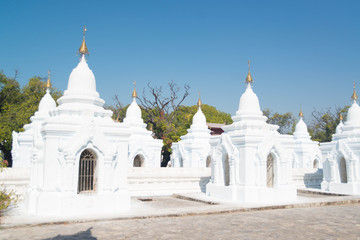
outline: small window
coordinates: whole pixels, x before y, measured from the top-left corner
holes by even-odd
[[[78,193],[96,192],[96,156],[93,151],[89,150],[90,149],[85,149],[81,154],[80,158],[79,167],[78,189]]]

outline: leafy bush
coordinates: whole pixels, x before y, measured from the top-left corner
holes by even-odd
[[[15,191],[11,190],[10,191],[5,188],[2,188],[0,191],[0,214],[1,216],[1,211],[6,209],[12,204],[16,203],[17,201],[17,195],[13,192]]]

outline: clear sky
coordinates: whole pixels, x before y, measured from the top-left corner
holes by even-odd
[[[254,82],[254,91],[259,97],[261,109],[268,108],[282,113],[290,111],[298,115],[300,104],[308,121],[313,108],[324,109],[349,104],[354,80],[360,93],[360,1],[229,1],[197,0],[129,1],[14,1],[0,0],[0,67],[6,75],[13,76],[15,68],[20,72],[18,79],[23,86],[35,74],[46,78],[48,69],[51,69],[53,86],[61,90],[66,90],[69,75],[80,59],[75,55],[81,45],[83,25],[87,27],[86,41],[90,54],[87,62],[95,74],[99,95],[109,104],[113,104],[113,97],[116,93],[124,105],[130,103],[133,84],[136,80],[139,94],[149,81],[155,86],[165,85],[172,80],[179,85],[189,84],[191,93],[184,105],[194,105],[197,101],[197,91],[201,92],[202,102],[234,115],[238,107],[239,99],[245,88],[244,80],[247,74],[247,60],[251,60],[251,71]]]

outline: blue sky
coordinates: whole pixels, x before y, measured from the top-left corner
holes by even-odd
[[[18,79],[23,86],[34,75],[45,77],[49,68],[51,70],[53,86],[61,90],[65,90],[70,72],[77,64],[79,60],[76,54],[81,44],[83,24],[88,28],[86,40],[90,53],[88,63],[95,75],[97,83],[97,89],[103,99],[109,104],[113,103],[113,97],[116,93],[124,105],[131,102],[132,82],[136,81],[139,94],[149,81],[155,86],[165,86],[170,80],[180,85],[189,84],[191,93],[184,105],[194,105],[197,101],[197,91],[201,92],[202,102],[234,115],[238,107],[239,99],[245,88],[244,81],[247,74],[247,60],[251,59],[251,70],[254,81],[254,91],[259,96],[261,109],[268,108],[281,113],[290,111],[297,115],[301,104],[306,119],[310,120],[310,115],[313,109],[324,109],[349,104],[354,80],[357,84],[360,93],[360,1],[354,1],[196,1],[148,1],[1,1],[0,3],[1,14],[0,27],[0,67],[6,75],[13,76],[15,68],[20,72]]]

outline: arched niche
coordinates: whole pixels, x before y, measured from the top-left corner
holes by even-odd
[[[144,158],[141,154],[137,154],[134,158],[133,163],[133,167],[143,167],[144,165]]]
[[[339,168],[340,182],[343,183],[347,183],[347,172],[346,161],[344,157],[341,157],[339,163]]]
[[[207,168],[211,167],[211,156],[208,156],[206,160],[206,166]]]
[[[97,173],[97,156],[95,152],[91,149],[85,149],[80,155],[79,164],[78,185],[78,193],[89,193],[94,192],[96,191]]]
[[[266,178],[266,186],[270,188],[273,188],[274,186],[275,175],[274,172],[274,158],[273,154],[269,153],[267,157],[267,162],[266,167],[267,165]]]

